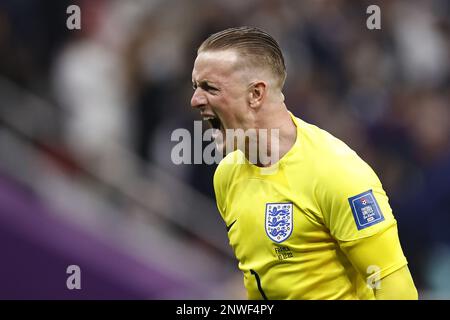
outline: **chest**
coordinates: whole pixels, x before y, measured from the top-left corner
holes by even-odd
[[[324,227],[320,220],[320,211],[310,193],[301,185],[293,186],[288,183],[259,179],[245,179],[235,184],[228,190],[227,207],[225,221],[228,226],[232,225],[229,231],[230,243],[238,256],[249,256],[258,252],[270,252],[276,255],[276,250],[280,246],[285,246],[297,251],[309,251],[317,243],[323,244],[330,238],[328,230]]]

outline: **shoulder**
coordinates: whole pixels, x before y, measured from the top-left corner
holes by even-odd
[[[323,156],[327,155],[329,157],[336,158],[340,158],[352,156],[356,156],[356,153],[345,143],[327,131],[315,125],[308,123],[303,120],[297,118],[297,123],[299,126],[301,134],[301,139],[300,143],[303,143],[307,147],[312,149]]]
[[[299,122],[304,145],[303,152],[307,154],[308,160],[314,180],[316,184],[315,192],[317,197],[322,200],[329,199],[335,199],[338,194],[342,195],[342,199],[346,201],[347,198],[366,190],[376,187],[380,187],[381,183],[376,174],[367,162],[363,160],[360,156],[345,143],[328,132],[316,126],[312,125],[300,120]]]
[[[229,184],[232,180],[238,173],[239,169],[239,166],[245,164],[245,158],[242,152],[235,151],[230,153],[224,158],[220,162],[215,171],[213,181],[214,179],[214,187],[217,191],[217,189],[226,189]]]
[[[352,172],[362,172],[371,173],[371,169],[367,163],[359,157],[357,153],[353,150],[344,142],[325,130],[315,125],[306,122],[300,119],[296,118],[297,125],[299,126],[300,138],[299,142],[301,145],[302,151],[308,159],[313,164],[314,173],[319,177],[327,180],[340,174],[346,175]]]
[[[214,190],[217,204],[219,211],[224,218],[227,206],[227,190],[229,190],[234,180],[238,177],[241,164],[244,165],[245,161],[244,155],[240,151],[236,151],[229,154],[224,158],[221,161],[215,171],[213,179]]]

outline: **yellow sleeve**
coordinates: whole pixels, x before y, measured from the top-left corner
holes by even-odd
[[[380,285],[375,290],[375,296],[377,300],[418,300],[418,293],[416,289],[408,267],[409,266],[405,266],[382,279],[381,278]]]
[[[213,181],[215,195],[217,208],[218,208],[219,212],[223,219],[224,219],[225,215],[225,209],[226,187],[226,168],[222,165],[221,167],[220,163],[214,174]]]
[[[339,242],[340,246],[358,272],[367,280],[367,284],[373,288],[377,299],[417,299],[417,293],[411,276],[407,267],[407,262],[401,248],[396,225],[393,225],[383,232],[370,237],[354,241],[349,241]]]
[[[385,192],[380,181],[374,171],[360,158],[354,152],[346,147],[340,156],[336,157],[331,157],[332,161],[327,162],[325,167],[324,174],[320,179],[321,183],[317,189],[317,193],[325,226],[329,229],[331,235],[338,241],[350,241],[365,238],[381,232],[396,223]]]
[[[325,176],[320,177],[322,183],[318,191],[318,195],[321,202],[321,211],[323,218],[323,222],[357,271],[366,279],[368,285],[375,289],[376,298],[400,299],[417,297],[417,293],[407,266],[407,261],[402,251],[397,230],[397,223],[394,217],[385,192],[375,172],[351,150],[342,145],[336,148],[338,156],[330,157],[333,161],[327,161]],[[395,289],[400,285],[404,287]]]
[[[223,159],[221,161],[217,167],[213,177],[214,193],[215,191],[216,202],[218,209],[223,219],[227,224],[232,223],[228,221],[226,216],[229,199],[229,193],[230,185],[235,178],[239,176],[239,170],[240,164],[244,164],[244,154],[240,152],[235,151],[235,152],[230,153]]]

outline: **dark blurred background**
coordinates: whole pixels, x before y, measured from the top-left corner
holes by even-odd
[[[450,4],[447,0],[417,1],[278,1],[136,0],[129,1],[1,0],[0,5],[0,236],[0,299],[63,299],[245,299],[242,278],[228,244],[225,228],[215,207],[212,184],[215,165],[174,165],[171,160],[171,134],[176,127],[192,130],[198,115],[190,109],[191,73],[197,46],[210,34],[230,26],[247,25],[262,27],[278,40],[285,54],[288,76],[284,92],[288,108],[296,115],[325,129],[344,141],[375,169],[383,184],[398,222],[401,242],[421,298],[428,299],[450,299]],[[366,9],[371,3],[381,7],[381,30],[368,30]],[[81,290],[68,290],[66,267],[75,264],[81,268]],[[73,3],[81,8],[81,30],[68,30],[66,22],[70,15],[65,10]]]

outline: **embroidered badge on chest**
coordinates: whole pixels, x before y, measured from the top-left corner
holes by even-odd
[[[293,227],[293,203],[266,203],[265,220],[265,227],[266,233],[270,239],[275,242],[280,243],[284,241],[291,235]]]

